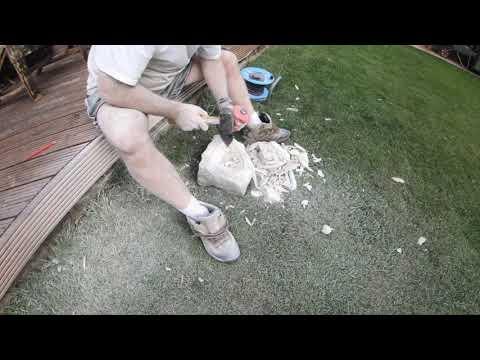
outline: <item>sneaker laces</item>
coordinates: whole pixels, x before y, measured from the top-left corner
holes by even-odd
[[[205,234],[195,229],[194,228],[194,232],[196,235],[206,239],[207,240],[217,246],[221,245],[226,239],[225,234],[228,230],[228,220],[226,220],[224,225],[215,233],[207,234]],[[220,242],[219,243],[220,240],[224,240]]]

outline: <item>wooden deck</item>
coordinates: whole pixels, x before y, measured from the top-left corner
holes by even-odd
[[[45,68],[35,79],[42,97],[34,103],[26,94],[21,94],[0,107],[0,204],[0,300],[20,272],[47,236],[82,196],[118,159],[114,150],[106,141],[103,136],[86,115],[84,103],[87,69],[80,55]],[[250,58],[261,51],[265,47],[256,45],[228,46],[237,56],[242,65]],[[168,123],[161,117],[152,117],[150,123],[152,137],[157,135],[168,128]],[[204,86],[204,81],[191,85],[183,91],[178,100],[185,101]],[[36,157],[35,153],[40,149],[47,149]]]

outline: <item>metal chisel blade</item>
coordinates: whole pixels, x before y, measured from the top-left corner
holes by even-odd
[[[228,146],[232,143],[233,139],[233,117],[228,113],[220,117],[219,132],[222,139],[227,146]]]

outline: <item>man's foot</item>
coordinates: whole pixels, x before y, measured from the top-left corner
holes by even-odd
[[[266,113],[259,113],[259,117],[263,124],[257,127],[250,129],[246,137],[246,143],[251,144],[260,141],[264,141],[268,142],[273,141],[280,143],[286,142],[290,136],[290,132],[289,130],[277,127],[272,121],[270,116]]]
[[[194,234],[200,238],[208,254],[220,262],[231,262],[237,260],[241,254],[237,243],[235,239],[228,229],[228,223],[221,209],[213,205],[202,202],[200,203],[207,208],[211,214],[197,221],[187,216],[187,220]]]

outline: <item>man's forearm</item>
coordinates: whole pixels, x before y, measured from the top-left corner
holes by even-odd
[[[141,85],[131,86],[121,83],[104,73],[100,73],[98,77],[98,83],[99,95],[108,103],[118,107],[134,109],[141,111],[148,114],[163,116],[171,119],[174,118],[179,109],[180,103],[175,101],[170,100],[156,94],[142,86]]]
[[[214,60],[209,60],[201,59],[200,62],[201,70],[208,87],[217,101],[223,98],[227,98],[229,96],[228,91],[227,79],[225,69],[223,64],[220,59]]]

